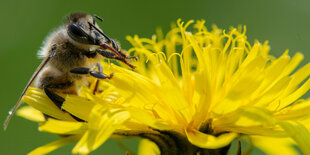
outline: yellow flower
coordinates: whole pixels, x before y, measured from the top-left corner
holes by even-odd
[[[96,149],[110,137],[120,137],[137,136],[148,139],[156,143],[158,148],[149,141],[143,139],[139,154],[178,153],[226,153],[233,140],[238,139],[243,139],[270,154],[298,154],[292,146],[297,145],[304,154],[310,154],[310,122],[310,100],[299,99],[310,89],[310,63],[296,70],[303,57],[299,52],[290,58],[287,50],[278,58],[269,55],[269,47],[266,41],[263,45],[256,41],[252,47],[245,36],[245,27],[231,28],[229,32],[220,30],[215,25],[210,32],[204,25],[205,21],[190,21],[185,24],[178,19],[177,26],[173,26],[171,31],[164,36],[160,30],[150,39],[135,37],[126,37],[133,46],[129,51],[140,59],[134,64],[138,67],[134,71],[106,62],[102,62],[106,73],[115,73],[112,79],[107,81],[101,81],[100,88],[104,91],[93,96],[92,91],[95,82],[91,82],[91,86],[81,88],[79,96],[71,95],[62,95],[66,98],[61,110],[49,100],[42,90],[30,88],[23,100],[31,106],[53,118],[45,120],[42,114],[32,108],[26,107],[20,110],[18,114],[24,117],[40,122],[39,130],[61,135],[70,135],[34,150],[31,154],[46,153],[73,141],[79,141],[73,149],[73,153],[86,154]],[[86,121],[77,123],[70,114]],[[193,28],[188,27],[193,24]]]

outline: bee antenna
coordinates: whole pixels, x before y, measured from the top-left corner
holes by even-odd
[[[103,19],[101,17],[94,14],[94,18],[95,16],[98,20],[103,21]]]
[[[111,42],[111,39],[104,33],[100,30],[93,24],[89,22],[88,22],[91,27],[92,27],[101,34],[109,41],[107,42]]]
[[[95,14],[92,15],[93,20],[93,24],[95,24],[96,19],[101,20],[99,21],[103,21],[103,19]]]

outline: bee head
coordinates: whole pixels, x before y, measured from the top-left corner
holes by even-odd
[[[83,13],[75,13],[68,16],[67,31],[68,34],[70,38],[79,43],[85,44],[98,45],[102,42],[106,41],[105,40],[104,37],[99,31],[103,32],[102,31],[99,27],[95,21],[95,16],[90,16],[89,14]]]

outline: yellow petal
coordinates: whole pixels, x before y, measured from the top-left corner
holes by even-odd
[[[310,73],[310,63],[306,64],[306,65],[302,67],[292,75],[292,81],[288,84],[288,88],[286,89],[284,94],[282,95],[285,96],[286,96],[290,94],[295,90],[296,90],[302,81],[303,81],[309,77]]]
[[[156,144],[153,142],[147,139],[142,139],[139,144],[138,153],[138,155],[160,155],[160,151]]]
[[[173,128],[173,126],[162,121],[162,123],[160,120],[153,117],[152,117],[144,111],[139,109],[135,109],[131,108],[132,109],[128,109],[128,113],[129,111],[131,116],[134,120],[136,120],[141,123],[156,129],[163,130],[168,130]]]
[[[150,79],[142,76],[134,72],[126,70],[122,68],[115,66],[115,72],[123,72],[114,75],[113,79],[110,80],[117,89],[119,93],[127,100],[124,102],[131,106],[138,107],[142,109],[146,110],[145,107],[149,107],[157,109],[163,109],[161,110],[157,110],[157,114],[162,118],[169,120],[174,123],[185,122],[190,118],[189,105],[185,102],[181,91],[179,87],[175,89],[172,85],[176,84],[171,84],[170,79],[168,80],[160,81],[164,83],[167,82],[167,84],[163,84],[165,89],[161,88],[160,84],[156,83]],[[159,65],[157,68],[161,68]],[[184,100],[180,100],[181,97]]]
[[[271,126],[275,124],[275,119],[272,113],[269,111],[265,109],[256,107],[245,107],[219,118],[214,120],[213,125],[216,127],[231,127],[235,126],[236,127],[244,127],[257,126],[262,125],[271,127]]]
[[[298,146],[304,154],[310,154],[310,134],[308,130],[300,123],[291,121],[285,121],[287,122],[281,121],[283,122],[279,122],[279,125],[289,134],[291,138],[295,140],[298,145]]]
[[[53,119],[48,119],[48,121],[41,123],[40,127],[39,128],[40,131],[48,132],[56,134],[63,134],[67,135],[74,134],[81,134],[85,132],[88,128],[87,123],[78,122],[64,121],[57,120]]]
[[[295,91],[288,96],[282,99],[281,99],[280,103],[281,103],[279,107],[277,108],[279,109],[283,108],[289,105],[305,94],[310,88],[310,77],[304,84]]]
[[[294,148],[294,141],[289,138],[277,138],[269,137],[255,136],[251,136],[251,142],[257,147],[269,155],[299,155],[298,151]]]
[[[25,106],[21,108],[17,111],[17,115],[21,117],[23,117],[32,121],[41,122],[45,121],[44,114],[43,116],[42,112],[39,111],[30,106]]]
[[[162,89],[162,93],[163,93],[161,97],[165,99],[165,102],[169,103],[169,105],[181,118],[187,122],[190,122],[191,118],[191,114],[189,105],[186,101],[186,99],[183,94],[179,85],[175,79],[173,74],[166,64],[164,63],[160,63],[156,68],[160,71],[156,72],[160,79],[161,85],[161,87],[166,89]]]
[[[100,105],[96,105],[93,109],[90,115],[89,122],[89,129],[83,136],[76,145],[72,151],[75,154],[86,154],[96,149],[107,140],[118,127],[125,121],[129,118],[129,113],[127,112],[118,110],[118,111],[111,112],[105,108],[104,108]]]
[[[221,127],[219,128],[215,127],[214,130],[220,132],[229,131],[242,134],[253,135],[271,136],[276,137],[287,137],[287,133],[282,130],[278,128],[272,128],[267,126],[265,127],[258,126],[246,127],[237,127],[231,126],[233,127]]]
[[[286,67],[284,71],[284,75],[289,75],[295,68],[296,70],[296,68],[300,63],[302,61],[304,57],[302,53],[296,53],[290,61],[288,65]]]
[[[242,64],[238,71],[231,77],[229,84],[228,83],[226,87],[227,91],[226,99],[225,97],[221,102],[214,102],[212,111],[219,114],[223,114],[235,111],[241,106],[243,105],[245,100],[250,100],[249,98],[259,87],[263,80],[263,73],[264,65],[265,67],[267,61],[266,58],[265,58],[261,56],[257,56],[256,58],[251,61],[246,65]]]
[[[82,136],[79,135],[75,135],[71,136],[65,137],[61,139],[50,143],[43,146],[39,147],[32,151],[33,152],[28,153],[28,155],[40,155],[47,154],[52,151],[56,150],[56,149],[68,144],[69,144],[77,140]]]
[[[206,134],[196,130],[187,130],[185,131],[188,139],[191,143],[199,147],[210,149],[215,149],[223,147],[230,144],[238,135],[237,133],[224,133],[217,137],[212,135]]]
[[[62,108],[67,111],[74,115],[75,116],[83,120],[88,121],[90,112],[94,106],[95,104],[95,103],[88,100],[84,98],[77,96],[73,96],[67,96],[64,103],[63,104]]]
[[[282,110],[275,114],[277,118],[277,119],[284,120],[289,120],[298,119],[308,117],[310,116],[309,110],[310,112],[310,100],[306,100],[306,101],[301,100],[301,102],[298,102]]]
[[[262,93],[257,96],[258,100],[256,104],[255,102],[255,106],[264,107],[265,107],[280,96],[280,95],[284,92],[280,90],[285,90],[287,88],[287,84],[291,81],[291,77],[284,77],[272,86],[271,88],[263,90],[265,92],[260,92]],[[273,110],[272,108],[271,110]]]
[[[310,82],[308,78],[309,78],[310,72],[310,64],[307,64],[297,71],[292,75],[291,74],[291,79],[287,87],[279,98],[280,99],[278,99],[274,101],[270,104],[268,106],[269,109],[278,110],[286,107],[295,101],[308,91]],[[304,83],[302,82],[306,80],[308,80]]]
[[[278,82],[279,79],[281,79],[288,74],[289,71],[285,69],[288,69],[286,68],[289,63],[290,59],[286,51],[280,58],[272,62],[271,63],[270,65],[265,68],[264,75],[264,79],[260,86],[260,88],[258,88],[258,91],[266,91],[270,89],[274,84]]]

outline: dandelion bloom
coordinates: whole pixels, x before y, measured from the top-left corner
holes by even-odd
[[[190,21],[186,23],[179,20],[165,36],[160,30],[150,39],[135,37],[126,37],[133,47],[127,52],[133,52],[140,60],[133,63],[138,67],[134,70],[107,62],[102,62],[106,73],[114,73],[113,79],[100,81],[99,87],[102,91],[93,95],[92,91],[95,86],[95,79],[90,78],[90,85],[81,88],[78,96],[62,94],[66,99],[61,110],[49,100],[42,90],[35,88],[29,88],[23,100],[32,107],[23,107],[17,114],[28,119],[40,122],[39,131],[62,135],[59,140],[35,149],[31,154],[40,154],[47,153],[69,143],[78,141],[72,151],[76,154],[87,154],[99,147],[110,137],[126,137],[137,136],[143,138],[138,154],[226,154],[233,141],[245,141],[249,143],[250,147],[241,150],[241,143],[237,144],[237,153],[244,151],[251,151],[251,144],[270,154],[299,154],[293,146],[297,146],[304,154],[310,154],[309,114],[310,108],[310,100],[299,99],[310,89],[310,63],[296,70],[303,58],[302,54],[297,53],[291,58],[286,50],[278,59],[268,54],[270,49],[266,41],[262,44],[256,41],[252,46],[247,40],[244,27],[232,28],[228,31],[223,31],[214,26],[210,32],[204,25],[205,21]],[[78,123],[70,114],[86,121]],[[45,119],[42,113],[52,117]]]

